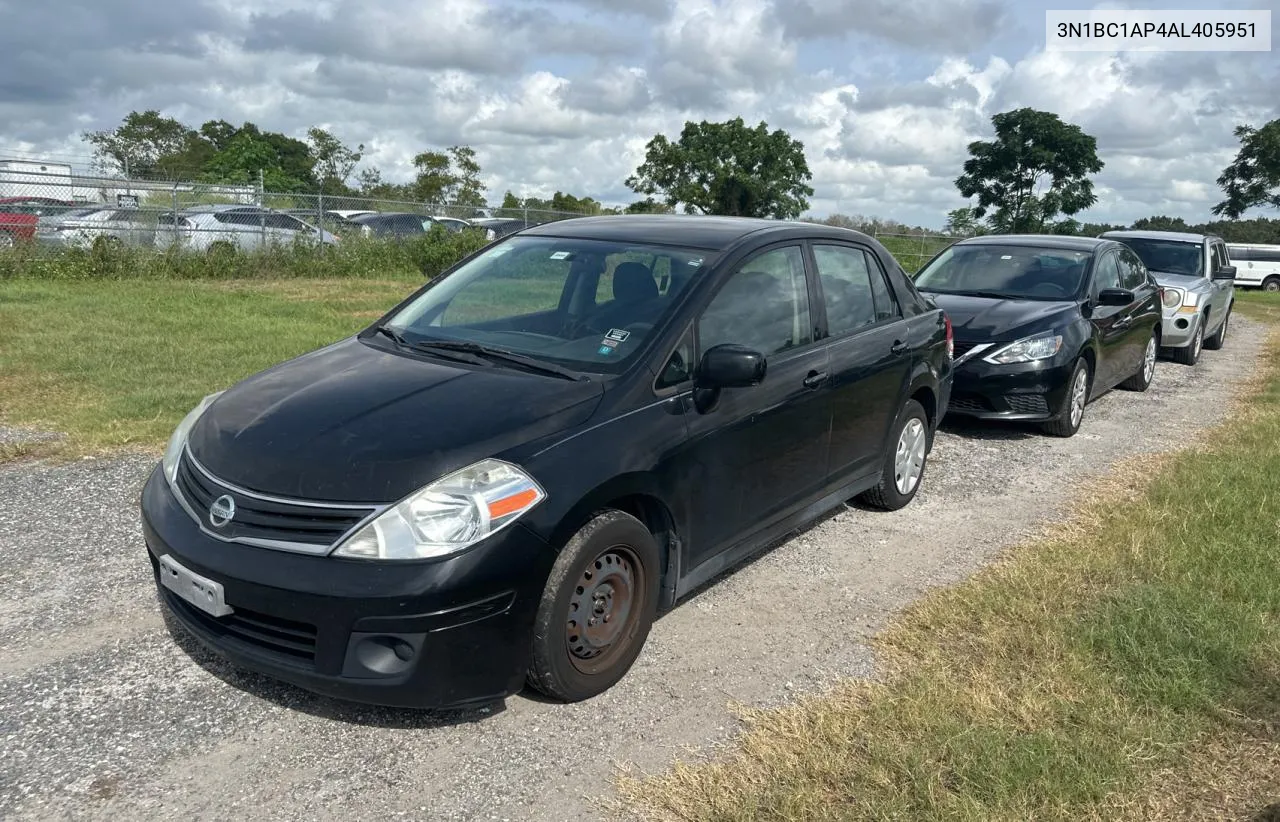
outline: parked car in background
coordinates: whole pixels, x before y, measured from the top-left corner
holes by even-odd
[[[1236,267],[1235,285],[1247,287],[1257,287],[1269,292],[1280,292],[1280,245],[1254,244],[1230,244],[1227,249],[1231,264]]]
[[[387,237],[417,236],[428,233],[436,225],[440,225],[451,233],[456,233],[467,227],[465,221],[456,220],[403,212],[383,212],[362,215],[352,218],[351,223],[359,227],[366,236]]]
[[[102,244],[142,247],[154,245],[156,216],[137,209],[99,208],[86,212],[82,209],[77,209],[58,219],[40,223],[37,230],[37,240],[44,245],[67,247],[81,247]]]
[[[864,233],[814,224],[724,217],[631,215],[558,221],[503,240],[453,267],[359,334],[274,367],[207,398],[182,421],[141,494],[143,533],[163,606],[201,642],[244,667],[332,696],[381,704],[426,707],[493,702],[531,685],[557,700],[576,701],[601,693],[622,678],[640,653],[656,614],[754,552],[855,496],[880,509],[901,509],[916,496],[951,385],[951,332],[944,313],[921,298],[885,248]]]
[[[0,197],[0,248],[13,246],[18,241],[34,241],[38,222],[41,217],[61,214],[77,207],[75,202],[42,197]]]
[[[1037,422],[1050,434],[1069,438],[1079,430],[1088,402],[1116,386],[1144,392],[1152,382],[1161,335],[1160,288],[1135,253],[1116,241],[1048,235],[995,235],[962,240],[942,251],[923,267],[914,278],[915,286],[944,310],[953,324],[955,337],[955,377],[948,413],[988,419]]]
[[[254,206],[230,205],[203,205],[189,208],[177,213],[159,213],[156,234],[156,245],[177,246],[194,250],[208,250],[229,249],[252,250],[275,244],[285,245],[301,242],[332,244],[339,242],[337,236],[286,213]]]
[[[1161,338],[1162,347],[1172,350],[1175,360],[1186,365],[1195,365],[1204,349],[1221,349],[1225,343],[1233,304],[1236,269],[1230,262],[1226,244],[1217,236],[1177,232],[1128,230],[1103,232],[1099,237],[1122,242],[1136,253],[1163,289],[1163,324]]]
[[[496,240],[538,224],[538,222],[521,219],[503,218],[476,218],[469,221],[472,226],[485,230],[487,239]]]

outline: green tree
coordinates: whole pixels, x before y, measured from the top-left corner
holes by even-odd
[[[1217,181],[1227,198],[1213,207],[1212,213],[1236,220],[1249,208],[1260,206],[1280,207],[1280,119],[1275,119],[1257,129],[1247,125],[1239,125],[1234,132],[1241,145],[1235,159],[1222,173]]]
[[[519,209],[523,207],[523,201],[512,192],[511,190],[506,191],[500,207],[504,209]]]
[[[625,213],[632,214],[666,213],[668,214],[673,212],[673,208],[665,203],[654,200],[651,196],[645,199],[633,202],[625,208]]]
[[[1027,107],[995,115],[992,120],[996,136],[995,141],[975,141],[967,147],[971,156],[964,164],[964,173],[954,181],[963,197],[978,199],[972,213],[979,219],[991,212],[992,227],[1001,232],[1040,231],[1059,214],[1071,216],[1097,202],[1089,175],[1100,171],[1105,164],[1097,158],[1095,138],[1084,133],[1078,126],[1063,122],[1057,115]]]
[[[450,159],[447,153],[428,151],[417,154],[413,159],[413,165],[418,171],[412,187],[413,198],[431,203],[445,204],[457,181],[450,168]]]
[[[965,237],[972,236],[978,233],[979,225],[978,219],[971,208],[966,207],[955,209],[949,212],[944,231],[949,235]]]
[[[95,155],[102,165],[134,177],[194,175],[212,153],[212,147],[188,126],[175,119],[162,116],[156,109],[142,112],[130,112],[116,129],[83,133],[82,138],[93,146]]]
[[[1193,227],[1188,225],[1182,218],[1158,215],[1145,218],[1141,218],[1133,222],[1132,229],[1139,230],[1171,231],[1178,232],[1192,231]]]
[[[307,144],[279,133],[262,131],[255,124],[247,122],[237,129],[222,121],[212,121],[202,126],[201,132],[214,146],[220,146],[205,165],[203,178],[210,181],[246,183],[256,181],[260,173],[266,190],[280,192],[297,192],[314,190],[316,182],[313,175],[315,162]]]
[[[480,179],[481,167],[477,161],[474,149],[468,146],[453,146],[448,150],[454,179],[454,186],[450,193],[450,205],[481,207],[485,205],[485,186]]]
[[[350,191],[347,181],[363,155],[364,145],[360,144],[353,150],[329,132],[321,128],[313,127],[308,130],[308,141],[312,158],[314,162],[314,175],[323,192],[346,193]]]
[[[687,213],[697,213],[794,219],[808,208],[808,197],[815,193],[807,183],[811,178],[802,143],[780,129],[770,132],[764,121],[749,129],[741,117],[722,123],[686,122],[678,141],[672,142],[659,133],[647,144],[645,160],[625,183],[640,195],[659,195],[668,206],[682,205]]]

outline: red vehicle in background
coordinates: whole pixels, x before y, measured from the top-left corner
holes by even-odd
[[[34,239],[39,217],[61,213],[76,206],[75,202],[43,197],[0,197],[0,248],[12,246],[19,240],[30,241]]]

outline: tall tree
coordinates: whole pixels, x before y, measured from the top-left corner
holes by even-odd
[[[342,193],[349,191],[347,181],[363,155],[364,145],[360,144],[353,150],[328,131],[317,127],[313,127],[308,130],[308,141],[314,165],[314,175],[322,191]]]
[[[1213,207],[1213,214],[1237,219],[1249,208],[1266,205],[1280,209],[1280,119],[1276,119],[1257,129],[1247,125],[1239,125],[1233,133],[1240,140],[1241,146],[1234,161],[1223,171],[1217,181],[1227,198]]]
[[[770,132],[764,122],[750,129],[741,117],[722,123],[686,122],[676,143],[659,133],[647,144],[645,160],[625,183],[633,190],[643,195],[659,195],[668,206],[683,205],[685,212],[789,219],[797,217],[808,208],[808,197],[815,193],[807,183],[811,178],[802,143],[780,129]]]
[[[1089,175],[1099,172],[1105,164],[1097,157],[1095,138],[1084,133],[1078,126],[1066,123],[1053,113],[1022,108],[995,115],[992,120],[996,136],[994,141],[975,141],[967,147],[971,156],[964,164],[964,173],[954,181],[963,197],[978,199],[972,213],[979,219],[991,212],[992,227],[1001,232],[1040,231],[1059,214],[1070,216],[1092,205],[1097,200]]]
[[[135,177],[158,176],[170,176],[198,173],[199,165],[211,154],[198,133],[176,119],[162,116],[156,109],[142,112],[130,112],[116,129],[84,133],[81,137],[93,146],[96,157],[103,166]]]
[[[978,221],[971,208],[966,207],[952,210],[948,214],[948,218],[944,230],[949,235],[967,237],[976,234],[978,229]]]
[[[450,198],[450,205],[481,207],[485,205],[485,186],[480,179],[481,167],[477,161],[474,149],[468,146],[454,146],[449,149],[449,153],[455,182]]]
[[[444,152],[425,151],[420,153],[413,158],[413,165],[418,170],[412,189],[415,198],[429,203],[446,204],[458,180],[450,168],[450,157]]]
[[[253,182],[261,174],[264,186],[269,191],[286,192],[309,191],[315,188],[314,162],[308,144],[279,133],[262,131],[256,124],[247,122],[238,128],[232,127],[220,120],[202,125],[202,133],[216,145],[222,145],[205,166],[204,178],[213,181],[238,182]]]

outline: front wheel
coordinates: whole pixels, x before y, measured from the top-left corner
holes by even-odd
[[[1226,340],[1231,314],[1231,308],[1229,307],[1217,331],[1210,337],[1204,340],[1204,348],[1211,350],[1219,350],[1223,348]]]
[[[1266,292],[1280,292],[1280,277],[1274,277],[1274,276],[1267,279],[1262,286],[1262,290]]]
[[[1068,385],[1068,390],[1058,417],[1042,426],[1045,432],[1058,437],[1070,437],[1077,433],[1082,422],[1088,398],[1090,379],[1090,370],[1086,361],[1082,358],[1075,363]]]
[[[1120,388],[1127,390],[1141,392],[1147,390],[1151,384],[1155,373],[1158,345],[1154,330],[1145,348],[1143,358],[1139,370],[1121,383]]]
[[[602,693],[623,678],[640,653],[656,615],[659,593],[660,550],[653,536],[639,520],[619,510],[606,510],[593,517],[568,541],[553,566],[535,617],[531,666],[527,674],[528,683],[547,696],[567,702],[582,701]]]
[[[1191,342],[1186,346],[1176,349],[1174,353],[1175,359],[1178,363],[1189,366],[1194,366],[1198,361],[1204,345],[1204,320],[1202,317],[1198,322]]]
[[[918,490],[923,477],[928,455],[930,438],[928,418],[921,404],[915,400],[907,400],[892,431],[889,442],[893,447],[887,451],[879,484],[860,496],[861,501],[875,508],[889,511],[901,509],[911,502]]]

